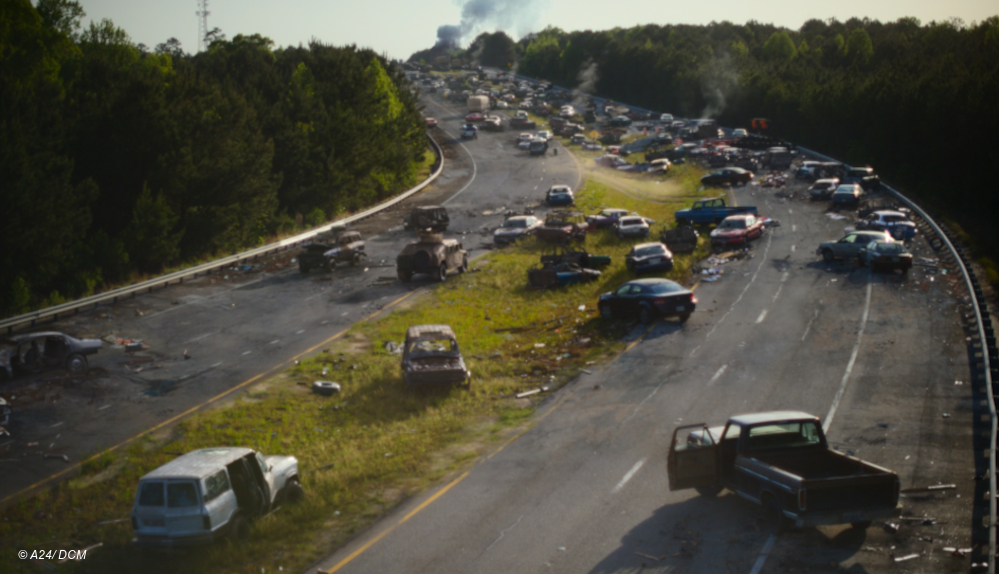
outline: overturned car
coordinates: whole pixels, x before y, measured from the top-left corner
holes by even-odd
[[[466,366],[460,352],[454,331],[447,325],[421,325],[407,328],[401,365],[406,382],[410,385],[429,385],[444,384],[470,386],[471,373]]]

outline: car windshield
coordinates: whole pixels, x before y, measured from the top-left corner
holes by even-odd
[[[635,250],[635,256],[640,257],[653,256],[658,255],[662,255],[664,252],[662,246],[649,246],[641,248]]]
[[[167,505],[171,508],[178,508],[194,506],[198,504],[198,498],[196,488],[194,482],[181,482],[179,483],[168,483],[167,488]]]
[[[680,285],[674,282],[664,282],[650,285],[648,290],[655,294],[673,293],[681,291],[684,289]]]
[[[620,226],[641,225],[644,221],[640,218],[632,218],[624,218],[620,219]]]
[[[414,355],[457,351],[457,343],[453,340],[445,338],[439,339],[427,339],[409,342],[408,353]]]
[[[880,253],[891,254],[899,254],[905,252],[904,244],[900,243],[886,243],[872,242],[873,249]]]
[[[726,219],[721,222],[718,226],[718,228],[723,229],[742,229],[746,228],[747,220],[742,218],[736,219]]]
[[[528,224],[527,220],[523,219],[512,219],[506,221],[503,226],[507,228],[527,228]]]

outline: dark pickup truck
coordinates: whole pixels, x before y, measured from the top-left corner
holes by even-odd
[[[901,484],[894,472],[829,449],[818,417],[801,412],[779,411],[733,416],[724,427],[709,428],[704,424],[682,426],[675,429],[668,457],[669,486],[671,491],[694,488],[702,495],[713,496],[725,488],[763,507],[765,519],[772,531],[778,532],[790,524],[800,527],[850,523],[855,527],[865,528],[875,521],[896,516]],[[679,442],[686,432],[686,444]]]
[[[725,200],[721,198],[710,198],[696,201],[691,208],[679,210],[675,214],[676,225],[706,225],[719,223],[730,215],[743,214],[757,215],[757,210],[756,206],[733,207],[727,206]]]

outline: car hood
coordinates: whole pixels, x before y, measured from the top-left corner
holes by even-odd
[[[743,235],[746,231],[746,229],[728,228],[716,228],[710,232],[710,237],[721,237]]]
[[[526,228],[499,228],[494,231],[494,236],[516,236],[525,234],[527,230]]]

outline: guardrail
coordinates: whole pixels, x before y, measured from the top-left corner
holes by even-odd
[[[989,452],[989,469],[988,574],[995,574],[997,503],[996,453],[997,447],[997,418],[996,389],[993,389],[993,375],[999,374],[993,370],[992,364],[999,366],[999,353],[991,320],[986,311],[987,305],[980,285],[961,246],[952,239],[950,231],[936,223],[933,218],[914,202],[901,193],[887,185],[882,184],[882,188],[922,218],[938,237],[940,241],[931,240],[931,246],[936,250],[946,248],[961,274],[969,293],[974,320],[977,326],[978,342],[971,345],[981,351],[973,352],[972,375],[976,375],[975,370],[979,370],[984,379],[990,415],[991,433]],[[799,151],[823,161],[839,161],[799,146]],[[981,362],[973,361],[980,356]]]
[[[164,287],[172,283],[182,283],[186,279],[205,274],[220,268],[280,251],[299,244],[331,229],[335,226],[343,225],[362,220],[395,205],[422,190],[439,176],[444,167],[444,154],[435,140],[427,134],[438,160],[437,167],[428,178],[416,186],[393,198],[364,211],[330,223],[304,233],[266,245],[129,286],[115,289],[92,296],[39,310],[0,321],[0,329],[6,329],[8,334],[13,332],[14,328],[26,324],[34,326],[36,322],[45,319],[55,319],[60,315],[75,313],[84,308],[97,306],[103,303],[113,303],[124,297],[152,291],[158,287]]]

